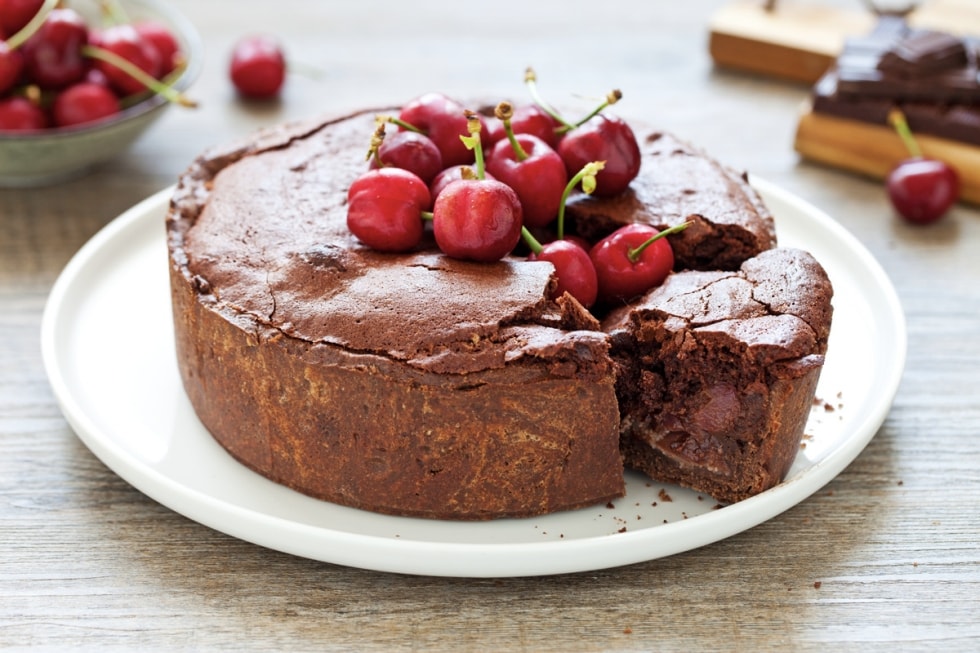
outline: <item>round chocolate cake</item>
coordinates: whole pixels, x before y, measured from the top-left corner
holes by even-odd
[[[621,224],[644,222],[661,228],[689,220],[691,226],[670,238],[678,264],[666,283],[627,305],[589,311],[569,295],[554,297],[555,271],[550,263],[512,255],[491,264],[457,260],[439,253],[429,232],[410,253],[383,253],[362,245],[346,226],[347,188],[366,169],[365,150],[379,111],[369,110],[346,116],[272,128],[242,142],[206,152],[182,175],[167,218],[171,284],[179,365],[185,389],[203,424],[231,455],[258,473],[306,494],[344,505],[391,514],[467,520],[542,514],[604,502],[624,494],[623,461],[661,481],[682,483],[724,501],[737,501],[779,483],[798,448],[825,353],[831,317],[831,285],[818,263],[805,252],[776,248],[773,220],[745,178],[665,133],[641,134],[642,167],[628,191],[611,198],[577,196],[568,208],[569,229],[594,241]]]

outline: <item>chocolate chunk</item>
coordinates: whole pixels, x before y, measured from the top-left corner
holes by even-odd
[[[877,68],[885,73],[911,78],[925,77],[939,71],[953,70],[964,67],[968,64],[967,50],[962,40],[948,33],[929,30],[922,30],[911,33],[907,38],[901,40],[890,50],[883,55],[878,63]]]

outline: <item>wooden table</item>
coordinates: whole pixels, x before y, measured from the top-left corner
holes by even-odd
[[[207,63],[192,93],[202,104],[197,111],[173,109],[126,154],[82,178],[45,189],[0,190],[0,649],[201,650],[920,650],[980,650],[980,268],[980,211],[960,205],[941,223],[925,229],[908,226],[894,216],[879,184],[799,162],[791,146],[798,108],[808,91],[800,86],[713,70],[706,48],[706,24],[720,0],[691,3],[585,2],[542,3],[380,2],[181,0],[174,3],[195,23],[207,41]],[[73,252],[124,210],[169,184],[201,149],[277,121],[381,103],[397,103],[430,89],[462,96],[522,96],[522,72],[528,63],[538,68],[541,91],[556,102],[620,87],[626,95],[618,113],[657,124],[699,144],[724,161],[781,185],[833,215],[868,247],[892,278],[908,316],[909,346],[906,373],[890,414],[870,445],[842,474],[800,505],[749,531],[697,550],[624,568],[552,577],[472,580],[393,575],[336,566],[275,552],[226,536],[164,508],[127,484],[89,452],[63,419],[42,368],[38,330],[48,291]],[[226,79],[226,58],[234,38],[258,29],[283,36],[294,64],[320,69],[319,77],[295,73],[279,103],[252,106],[238,102]]]

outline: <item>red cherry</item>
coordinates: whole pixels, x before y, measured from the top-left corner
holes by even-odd
[[[370,164],[373,168],[387,166],[401,168],[413,172],[427,184],[443,169],[442,157],[438,148],[427,136],[413,131],[398,131],[393,134],[382,136],[383,140],[376,146],[372,145],[372,151],[375,155],[371,157]],[[383,134],[383,124],[375,135]]]
[[[128,61],[155,79],[159,79],[162,75],[164,63],[158,50],[148,41],[143,38],[131,24],[118,24],[110,27],[101,32],[98,38],[98,44],[101,49],[108,51]],[[124,96],[130,95],[146,91],[147,87],[141,82],[119,68],[103,60],[97,60],[96,65],[107,77],[111,86]]]
[[[424,234],[422,210],[430,205],[431,201],[427,185],[414,174],[403,169],[388,167],[368,171],[356,180],[348,190],[347,226],[352,233],[367,246],[380,251],[391,252],[405,252],[417,246]]]
[[[512,142],[506,138],[496,143],[487,157],[487,170],[496,178],[514,189],[521,201],[525,226],[538,227],[549,224],[557,215],[568,178],[563,160],[547,143],[535,136],[527,134],[515,134],[515,138],[521,151],[516,151]]]
[[[246,97],[260,99],[272,98],[278,95],[285,81],[286,61],[282,47],[276,39],[267,35],[254,35],[239,40],[233,48],[229,72],[232,83],[240,94]]]
[[[899,214],[909,221],[918,224],[926,224],[934,222],[941,218],[958,199],[960,184],[956,171],[946,163],[938,160],[926,158],[912,158],[901,162],[888,174],[886,185],[889,198]]]
[[[940,219],[958,199],[960,184],[956,171],[945,162],[924,157],[901,109],[893,108],[888,114],[888,122],[894,127],[905,146],[912,156],[896,165],[886,177],[886,190],[895,210],[909,221],[918,224],[928,224]]]
[[[48,120],[42,109],[34,103],[24,97],[14,96],[0,101],[0,131],[17,132],[42,130],[48,126]]]
[[[0,94],[4,93],[13,87],[20,80],[24,67],[24,61],[22,53],[18,49],[11,50],[5,41],[0,40]]]
[[[411,126],[425,134],[436,144],[442,156],[444,166],[448,167],[461,164],[473,164],[475,155],[460,141],[460,137],[469,134],[465,107],[458,102],[439,93],[428,93],[413,100],[404,105],[399,113],[397,120],[406,125]],[[489,135],[481,117],[477,116],[481,123],[481,140],[488,142]]]
[[[446,254],[454,258],[488,262],[501,259],[515,248],[521,238],[522,210],[519,198],[510,187],[496,180],[458,180],[448,185],[439,195],[433,209],[433,230],[437,245]]]
[[[26,26],[42,7],[44,0],[0,0],[0,33],[10,37]]]
[[[672,248],[665,236],[685,228],[687,223],[660,232],[648,225],[635,223],[620,228],[594,245],[589,254],[594,265],[598,281],[599,297],[606,301],[625,300],[635,297],[662,283],[673,268],[674,260]]]
[[[82,47],[88,42],[88,31],[85,22],[78,13],[70,9],[54,9],[48,15],[38,30],[22,45],[25,62],[25,68],[32,81],[43,89],[56,89],[78,81],[83,78],[88,64],[82,54]]]
[[[605,167],[596,177],[595,195],[608,197],[623,192],[640,171],[641,155],[635,135],[627,123],[620,118],[599,114],[567,132],[558,145],[558,151],[570,175],[590,161],[605,161]]]
[[[120,110],[120,104],[118,98],[110,89],[103,85],[90,82],[82,82],[71,86],[59,93],[52,104],[52,115],[54,124],[63,127],[77,125],[97,121],[117,114]]]
[[[475,179],[475,173],[472,166],[468,165],[456,165],[444,169],[437,174],[430,183],[430,192],[434,202],[445,188],[453,182],[463,179]],[[484,172],[484,179],[495,179],[491,174]]]
[[[161,61],[161,68],[160,77],[165,76],[174,70],[182,61],[182,55],[178,41],[169,27],[157,21],[151,20],[142,20],[132,25],[142,39],[156,49]]]
[[[513,116],[510,120],[513,131],[517,134],[530,134],[536,136],[553,148],[557,147],[560,139],[557,130],[562,125],[534,103],[515,107]],[[489,141],[494,144],[507,136],[502,121],[496,118],[491,118],[486,121],[489,132]]]
[[[540,252],[529,256],[529,260],[540,260],[552,262],[556,270],[557,284],[551,294],[551,298],[556,298],[567,292],[586,308],[590,307],[596,302],[598,291],[598,283],[596,270],[588,252],[579,245],[568,239],[553,241],[543,245]]]

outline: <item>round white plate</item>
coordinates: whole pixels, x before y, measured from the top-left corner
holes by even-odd
[[[627,496],[610,504],[542,517],[467,523],[384,516],[315,500],[268,481],[233,460],[200,424],[182,389],[174,353],[164,216],[172,188],[153,195],[109,224],[73,257],[53,287],[42,322],[42,351],[47,374],[65,416],[82,441],[109,467],[142,492],[181,514],[217,530],[266,547],[322,561],[383,571],[446,576],[492,577],[540,575],[600,569],[654,559],[715,542],[763,522],[805,499],[844,469],[869,442],[885,418],[899,384],[906,352],[905,320],[894,289],[878,264],[859,242],[828,216],[770,183],[754,181],[775,215],[781,244],[807,248],[824,264],[835,286],[835,316],[827,359],[802,447],[785,483],[750,499],[723,507],[705,495],[627,475]]]

